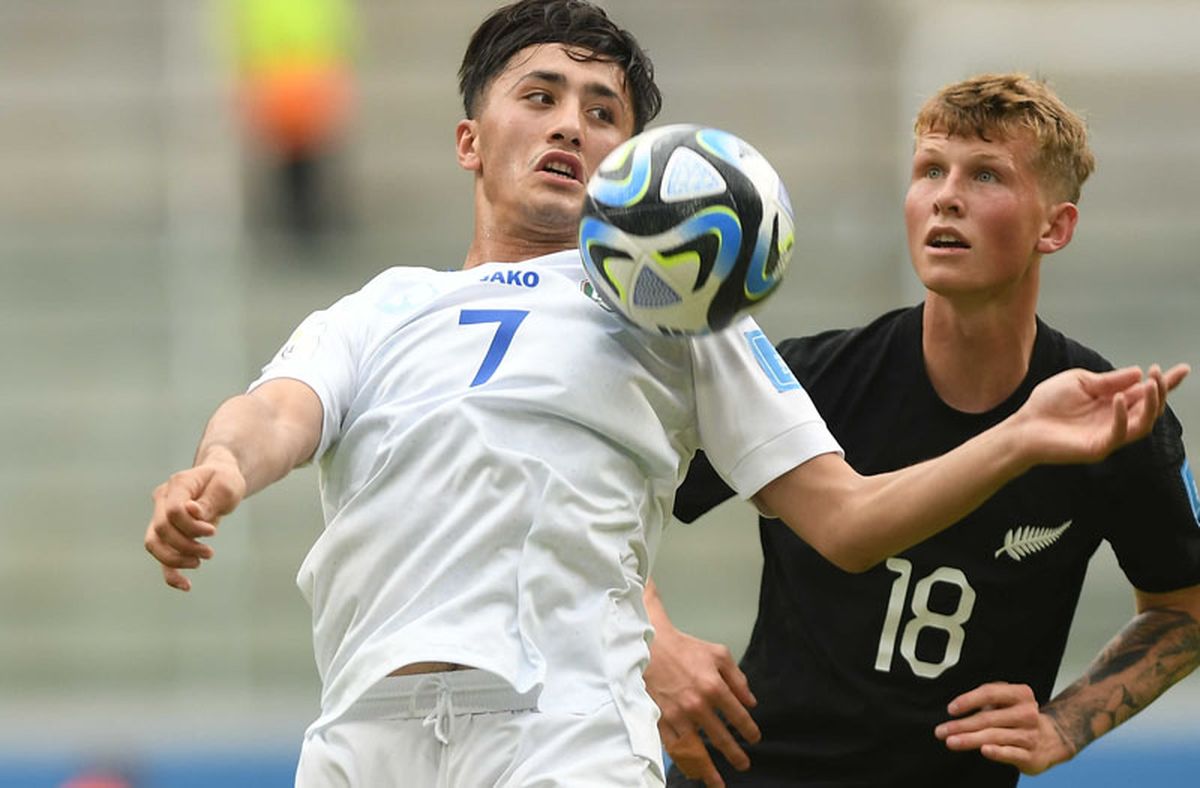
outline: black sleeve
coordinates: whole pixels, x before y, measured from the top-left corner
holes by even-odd
[[[675,517],[681,521],[690,523],[735,494],[714,469],[703,451],[698,451],[694,456],[685,479],[677,490],[673,512]]]
[[[1136,588],[1151,593],[1162,593],[1200,583],[1200,503],[1184,451],[1181,425],[1169,408],[1159,420],[1150,436],[1118,452],[1100,467],[1100,497],[1105,508],[1106,533],[1124,573]]]

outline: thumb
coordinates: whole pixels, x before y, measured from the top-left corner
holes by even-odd
[[[211,475],[199,493],[189,504],[193,517],[215,524],[223,516],[232,512],[240,502],[244,494],[244,482],[239,475],[229,472],[216,472]]]

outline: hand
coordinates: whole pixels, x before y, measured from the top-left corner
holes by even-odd
[[[701,729],[735,769],[744,770],[750,766],[749,758],[730,732],[730,725],[748,742],[760,741],[761,734],[747,709],[757,703],[742,672],[726,647],[692,637],[671,626],[658,626],[651,648],[651,659],[644,675],[647,688],[662,712],[658,725],[665,749],[688,778],[703,781],[708,788],[721,788],[725,785],[696,730]]]
[[[1073,757],[1075,753],[1049,716],[1041,712],[1032,690],[1028,685],[997,682],[983,685],[952,700],[947,711],[958,718],[941,724],[935,730],[935,736],[953,751],[979,750],[983,756],[991,760],[1016,766],[1023,774],[1035,775]]]
[[[1191,372],[1187,365],[1179,364],[1164,374],[1157,365],[1152,366],[1144,381],[1140,368],[1132,367],[1100,373],[1077,369],[1068,370],[1043,381],[1032,393],[1028,401],[1018,413],[1029,428],[1030,445],[1036,448],[1038,461],[1044,463],[1081,463],[1101,460],[1117,448],[1141,438],[1150,432],[1155,421],[1165,411],[1167,395]]]
[[[214,535],[221,516],[232,512],[245,495],[246,485],[235,460],[229,457],[209,461],[173,475],[153,491],[154,511],[144,539],[145,548],[161,565],[164,580],[169,586],[184,591],[190,591],[191,583],[181,570],[198,568],[202,560],[209,560],[215,554],[211,547],[200,540]]]

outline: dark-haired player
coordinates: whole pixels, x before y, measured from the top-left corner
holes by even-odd
[[[1040,467],[1013,481],[958,525],[857,575],[829,563],[775,520],[760,521],[764,561],[758,617],[739,674],[727,654],[674,630],[654,597],[649,600],[657,635],[646,679],[665,713],[660,724],[669,751],[684,771],[710,785],[1000,788],[1060,763],[1144,707],[1200,663],[1200,499],[1184,453],[1179,422],[1168,410],[1149,437],[1097,465]],[[1066,368],[1110,369],[1104,358],[1043,323],[1036,315],[1042,257],[1068,245],[1076,225],[1080,187],[1094,167],[1083,121],[1043,83],[1018,74],[982,75],[946,87],[924,104],[915,122],[916,141],[905,213],[911,260],[927,291],[923,305],[891,312],[861,328],[784,341],[778,348],[845,449],[847,460],[862,473],[880,473],[941,454],[1011,416],[1039,382]],[[1050,699],[1089,559],[1103,539],[1110,543],[1135,590],[1137,615],[1072,686]],[[689,521],[731,495],[710,465],[697,460],[679,494],[676,513]],[[752,743],[742,748],[715,719],[710,704],[720,708]],[[746,772],[697,745],[695,722],[707,729],[713,742]],[[740,703],[758,697],[752,721]],[[673,769],[670,785],[693,784]]]
[[[201,540],[245,497],[307,461],[318,461],[326,528],[300,567],[298,582],[313,611],[314,651],[322,683],[321,714],[305,735],[297,777],[298,786],[637,786],[663,784],[656,709],[642,684],[650,628],[641,602],[645,580],[683,468],[701,443],[742,493],[779,513],[837,560],[852,566],[881,557],[952,522],[1010,478],[1036,462],[1099,458],[1148,429],[1186,369],[1144,380],[1136,368],[1105,376],[1074,370],[1040,391],[1032,405],[989,435],[949,456],[901,474],[862,478],[846,465],[806,394],[779,372],[785,368],[750,320],[712,337],[685,340],[635,331],[588,296],[576,239],[586,182],[601,160],[653,117],[659,102],[649,63],[634,39],[594,5],[578,0],[522,0],[489,15],[471,39],[459,74],[467,117],[456,126],[457,162],[474,175],[474,233],[462,271],[390,268],[359,291],[308,317],[247,393],[224,402],[209,422],[193,465],[159,486],[146,542],[172,587],[189,587],[182,573],[213,553]]]

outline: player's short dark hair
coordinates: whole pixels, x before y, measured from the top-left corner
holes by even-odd
[[[585,0],[518,0],[495,11],[481,23],[470,40],[459,70],[459,85],[467,118],[474,118],[479,102],[491,80],[503,71],[514,54],[531,45],[553,43],[562,44],[580,51],[569,56],[582,61],[596,60],[614,63],[622,68],[627,88],[633,103],[635,133],[640,131],[661,111],[662,95],[654,80],[653,65],[632,34],[613,23],[602,9]]]

